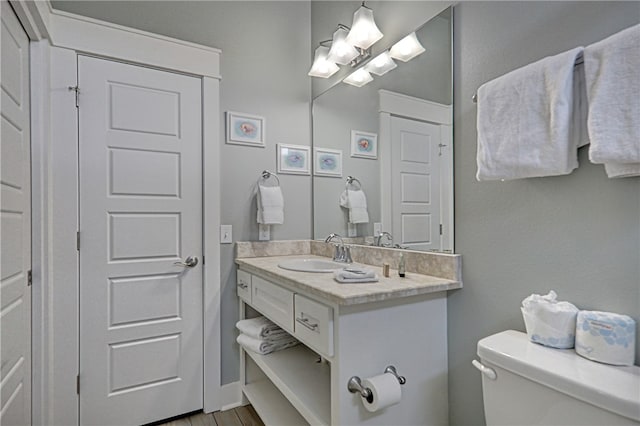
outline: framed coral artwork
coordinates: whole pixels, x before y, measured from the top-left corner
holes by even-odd
[[[244,145],[258,147],[265,147],[265,133],[266,121],[264,117],[243,113],[227,111],[226,143],[231,144]]]
[[[338,177],[342,177],[342,151],[322,148],[314,148],[314,175],[319,176]]]
[[[351,130],[351,157],[365,158],[370,159],[377,159],[377,134],[373,133],[356,130]]]
[[[277,167],[278,173],[291,174],[310,175],[310,146],[304,146],[281,144],[277,144]]]

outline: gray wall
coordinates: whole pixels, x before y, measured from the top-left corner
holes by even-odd
[[[476,181],[476,106],[470,99],[482,83],[540,58],[594,42],[640,21],[639,3],[567,3],[466,2],[454,8],[454,42],[455,250],[462,254],[464,289],[449,293],[448,301],[449,370],[450,420],[452,425],[475,425],[484,424],[480,375],[471,365],[479,338],[507,329],[525,330],[519,309],[521,299],[532,293],[544,293],[555,288],[561,299],[571,301],[580,308],[625,313],[640,321],[640,178],[612,180],[607,178],[601,165],[593,165],[588,161],[587,146],[579,150],[580,167],[569,176],[480,183]]]
[[[231,110],[256,114],[266,117],[266,149],[224,144],[224,125],[220,132],[221,149],[220,170],[222,190],[221,207],[221,223],[233,225],[233,241],[258,240],[254,191],[256,180],[263,169],[276,170],[276,143],[310,145],[310,82],[307,73],[311,63],[310,42],[310,4],[306,2],[248,2],[216,1],[172,2],[158,1],[124,2],[82,1],[64,2],[57,1],[52,4],[59,9],[222,49],[221,70],[221,111]],[[221,245],[221,278],[222,384],[237,380],[239,376],[238,352],[234,326],[238,316],[238,301],[235,291],[235,271],[233,245]],[[285,224],[272,226],[271,239],[303,239],[311,237],[311,176],[281,175],[280,180],[285,199]]]

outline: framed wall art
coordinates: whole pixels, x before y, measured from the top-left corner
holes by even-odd
[[[265,147],[265,133],[266,121],[264,117],[243,113],[227,111],[226,144],[233,144],[260,147]]]
[[[321,148],[314,148],[314,175],[319,176],[338,177],[342,177],[342,150],[337,150]]]
[[[303,146],[283,144],[277,144],[277,169],[278,173],[291,174],[310,175],[310,146]]]
[[[370,159],[377,159],[377,134],[373,133],[356,130],[351,130],[351,157],[365,158]]]

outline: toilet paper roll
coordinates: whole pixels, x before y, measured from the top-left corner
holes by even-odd
[[[372,393],[372,397],[369,402],[366,398],[362,398],[362,402],[365,408],[370,412],[374,412],[399,403],[401,398],[401,386],[397,378],[393,374],[387,373],[366,379],[362,381],[363,386],[370,389]]]
[[[632,318],[626,315],[595,311],[580,311],[577,316],[575,347],[577,353],[586,358],[608,364],[626,366],[633,365],[635,354],[635,338],[636,324]]]

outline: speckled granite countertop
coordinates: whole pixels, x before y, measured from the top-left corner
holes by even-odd
[[[327,260],[327,257],[306,254],[302,255],[273,256],[240,258],[234,260],[240,269],[258,276],[319,297],[339,305],[352,305],[376,302],[418,295],[462,288],[462,282],[410,272],[403,278],[399,277],[396,270],[392,269],[389,278],[385,278],[382,273],[382,267],[367,265],[360,265],[374,270],[380,281],[372,283],[359,283],[341,284],[335,281],[332,273],[321,273],[299,272],[287,270],[278,267],[279,263],[286,259],[303,258],[315,258]]]

